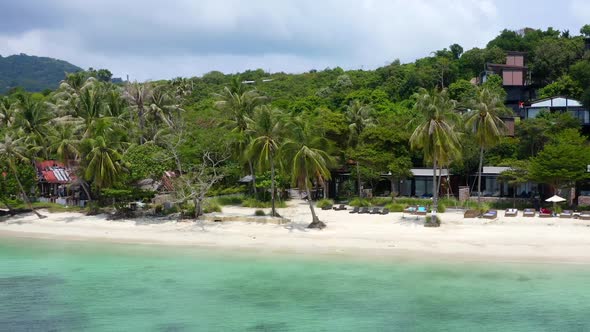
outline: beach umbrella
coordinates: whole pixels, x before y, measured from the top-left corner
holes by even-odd
[[[561,197],[557,195],[555,195],[545,200],[547,202],[553,202],[553,209],[555,212],[556,203],[561,202],[567,201],[566,200],[566,199]]]

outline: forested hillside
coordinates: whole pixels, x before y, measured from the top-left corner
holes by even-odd
[[[66,72],[71,73],[81,71],[82,69],[65,61],[44,57],[31,56],[23,54],[4,57],[0,56],[0,94],[6,93],[10,89],[16,87],[21,87],[28,91],[35,92],[39,92],[48,89],[56,89],[63,78]]]
[[[514,135],[507,135],[501,117],[517,117],[503,102],[506,95],[499,76],[492,74],[484,84],[475,84],[472,79],[479,76],[487,62],[504,64],[507,51],[525,51],[532,85],[539,96],[564,95],[590,104],[590,52],[585,49],[585,37],[590,37],[590,24],[574,36],[567,31],[525,29],[519,32],[504,30],[485,47],[466,50],[456,43],[407,65],[395,60],[389,65],[373,70],[318,69],[299,74],[267,73],[259,69],[236,74],[211,72],[199,77],[140,83],[113,84],[107,71],[87,71],[67,75],[57,90],[44,94],[15,91],[0,99],[1,142],[0,149],[4,170],[18,173],[15,165],[24,165],[31,160],[54,158],[75,166],[78,178],[87,194],[105,204],[112,204],[114,195],[132,191],[137,181],[148,178],[160,179],[166,170],[176,171],[173,195],[181,208],[200,214],[207,194],[243,191],[237,181],[246,175],[255,175],[249,189],[254,199],[268,199],[284,189],[295,186],[306,191],[327,186],[333,172],[344,169],[351,177],[339,184],[339,196],[349,198],[358,193],[358,181],[365,188],[376,188],[386,173],[392,178],[408,178],[412,167],[447,168],[464,184],[485,165],[512,167],[515,173],[505,175],[510,186],[529,181],[545,184],[556,190],[590,185],[586,165],[590,164],[590,149],[579,120],[566,113],[541,112],[537,117],[515,122]],[[435,184],[430,192],[439,193]]]

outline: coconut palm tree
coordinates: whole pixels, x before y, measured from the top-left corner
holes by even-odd
[[[31,210],[36,214],[39,219],[45,218],[45,216],[41,214],[34,209],[23,185],[19,178],[17,170],[18,162],[29,162],[29,158],[26,156],[27,154],[26,146],[24,141],[25,137],[15,138],[10,134],[6,133],[3,140],[0,143],[0,155],[3,155],[7,160],[9,168],[12,172],[19,187],[24,200]]]
[[[353,100],[347,107],[345,114],[347,121],[349,124],[349,132],[350,130],[349,143],[352,145],[356,145],[361,134],[366,127],[375,126],[375,120],[372,115],[373,111],[370,105],[365,105],[357,100]]]
[[[496,145],[506,132],[506,126],[499,116],[511,113],[504,105],[503,98],[493,91],[487,88],[479,88],[475,98],[471,103],[472,110],[465,114],[465,124],[468,130],[472,131],[480,148],[478,175],[478,204],[481,204],[481,176],[483,164],[484,151]]]
[[[83,156],[82,164],[84,168],[84,179],[93,183],[99,190],[111,186],[116,182],[123,170],[121,163],[122,155],[116,148],[116,144],[107,140],[102,136],[98,136],[94,138],[87,138],[82,141],[80,150]]]
[[[332,163],[332,159],[323,148],[327,147],[328,143],[322,135],[312,131],[311,126],[300,118],[296,118],[289,124],[291,131],[291,137],[282,145],[281,154],[286,162],[287,169],[291,174],[291,179],[294,185],[298,185],[299,188],[304,188],[306,193],[312,217],[312,221],[307,228],[323,228],[327,226],[320,220],[315,213],[310,190],[311,180],[314,177],[320,181],[329,180],[331,176],[328,166]]]
[[[432,162],[433,168],[433,190],[432,223],[436,223],[436,213],[438,206],[438,191],[439,187],[436,177],[437,168],[441,165],[448,165],[453,157],[459,155],[460,143],[455,128],[459,118],[455,111],[456,105],[456,101],[450,99],[446,90],[429,92],[422,88],[418,93],[413,96],[416,98],[415,110],[421,115],[420,121],[410,138],[411,149],[422,149],[425,161]]]
[[[230,129],[235,138],[234,148],[237,154],[241,154],[241,158],[246,157],[248,166],[252,177],[252,185],[254,194],[256,195],[256,181],[254,167],[252,160],[243,154],[251,140],[248,134],[248,124],[251,120],[254,109],[258,106],[267,102],[268,98],[262,96],[255,90],[251,90],[240,93],[240,89],[235,91],[226,86],[220,94],[214,94],[216,108],[225,113],[228,119],[222,124]]]
[[[1,97],[0,98],[0,125],[4,127],[5,128],[9,127],[13,124],[14,120],[14,110],[13,101],[7,96],[3,96]]]
[[[125,90],[123,96],[128,102],[132,108],[137,114],[139,122],[139,126],[140,144],[144,144],[146,140],[144,136],[145,120],[146,109],[150,103],[152,98],[154,88],[152,84],[148,82],[142,83],[135,82],[133,83],[129,83],[125,86]]]
[[[45,105],[38,101],[33,99],[30,95],[19,94],[14,105],[15,109],[15,115],[14,124],[18,129],[23,131],[27,136],[34,136],[36,140],[41,140],[46,136],[48,123],[50,118],[49,113],[45,107]]]
[[[252,139],[248,148],[248,152],[249,158],[256,159],[259,167],[263,168],[270,167],[271,173],[271,199],[272,205],[271,216],[277,216],[275,205],[275,158],[278,152],[282,138],[283,130],[281,115],[280,111],[269,106],[265,105],[256,109],[251,126],[248,131]]]
[[[77,129],[75,125],[71,123],[64,123],[62,124],[58,124],[50,133],[48,138],[50,143],[49,146],[51,152],[57,154],[58,159],[64,163],[65,165],[69,167],[71,162],[77,159],[79,154],[78,148],[79,140],[76,134]]]

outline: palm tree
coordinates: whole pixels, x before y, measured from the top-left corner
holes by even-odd
[[[358,100],[354,100],[348,105],[346,110],[345,115],[349,124],[349,132],[350,130],[349,142],[351,145],[355,145],[358,143],[358,139],[365,128],[375,125],[375,120],[372,115],[373,109],[369,105],[365,105]]]
[[[17,170],[18,162],[27,162],[30,160],[26,156],[27,153],[24,142],[24,137],[16,138],[7,133],[4,137],[4,140],[0,142],[0,155],[3,155],[7,160],[9,168],[12,172],[19,186],[22,195],[25,202],[29,207],[37,216],[39,219],[46,218],[34,209],[26,192],[19,178]]]
[[[477,142],[480,148],[478,175],[478,204],[481,204],[481,176],[483,164],[484,151],[498,143],[506,131],[506,126],[499,116],[510,113],[504,105],[503,98],[488,88],[479,88],[475,99],[471,102],[472,110],[465,114],[465,126],[474,133]]]
[[[272,207],[271,216],[277,216],[275,205],[275,157],[279,149],[283,131],[281,117],[281,112],[266,105],[258,108],[255,112],[251,127],[249,130],[252,138],[248,150],[249,157],[257,159],[257,165],[262,168],[270,167],[271,173],[271,197]]]
[[[13,101],[7,96],[2,96],[4,97],[0,97],[0,123],[4,128],[9,127],[13,124],[14,120],[14,110]]]
[[[71,161],[77,160],[79,153],[78,148],[79,140],[76,136],[76,126],[70,123],[58,124],[55,129],[50,132],[49,139],[50,144],[49,147],[51,152],[57,154],[58,159],[64,163],[69,168]]]
[[[85,180],[93,183],[99,190],[103,188],[112,186],[117,180],[122,172],[121,160],[123,155],[115,148],[116,144],[108,141],[102,135],[95,138],[86,138],[81,143],[81,151],[83,155],[84,175]]]
[[[139,123],[140,145],[145,143],[144,131],[145,125],[145,118],[146,108],[150,103],[152,98],[153,90],[154,90],[152,84],[148,82],[142,84],[137,82],[125,85],[124,97],[129,103],[133,109],[137,112]]]
[[[14,125],[16,126],[26,134],[30,136],[34,136],[41,141],[46,135],[47,128],[46,126],[49,120],[49,113],[41,102],[35,100],[29,95],[19,94],[15,103],[15,116]]]
[[[253,112],[256,107],[265,103],[269,100],[266,97],[262,96],[255,90],[251,90],[240,93],[241,88],[233,87],[232,89],[225,87],[222,93],[214,94],[215,101],[215,107],[226,114],[228,120],[223,123],[226,127],[231,128],[231,132],[236,138],[234,146],[236,153],[243,153],[251,140],[247,134],[248,124],[251,120]],[[251,159],[247,157],[247,161],[252,178],[252,185],[254,194],[257,195],[256,186],[256,181],[253,163]]]
[[[292,137],[284,143],[281,153],[286,161],[289,173],[291,172],[292,182],[300,188],[305,188],[310,209],[312,216],[312,221],[307,228],[324,228],[327,226],[316,216],[310,190],[310,178],[315,178],[319,181],[323,181],[329,179],[331,175],[328,168],[332,160],[328,153],[320,147],[326,147],[328,144],[325,138],[312,130],[308,123],[304,122],[301,118],[295,118],[290,125],[292,132]]]
[[[421,121],[412,134],[410,138],[411,149],[420,149],[423,151],[425,160],[432,162],[433,168],[433,192],[432,223],[437,223],[436,217],[436,213],[438,206],[438,190],[439,188],[436,177],[436,172],[439,165],[448,165],[453,157],[459,155],[460,145],[459,140],[455,130],[455,125],[460,119],[455,111],[456,105],[456,101],[449,99],[446,89],[439,92],[435,91],[429,92],[422,88],[418,93],[413,96],[416,98],[415,110],[421,114]]]

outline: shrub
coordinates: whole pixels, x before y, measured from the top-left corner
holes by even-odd
[[[425,221],[424,227],[440,227],[441,221],[439,216],[437,214],[435,217],[435,222],[432,222],[432,215],[427,215]]]
[[[203,213],[221,212],[222,211],[221,206],[215,201],[217,200],[205,200],[203,203],[202,209]]]
[[[216,201],[219,205],[223,206],[228,205],[241,205],[245,199],[245,195],[229,195],[225,196],[222,196],[216,197]]]
[[[392,202],[392,198],[376,197],[371,199],[370,200],[370,204],[374,206],[384,206]]]
[[[426,199],[410,198],[403,197],[399,198],[395,198],[393,202],[406,205],[415,205],[428,206],[432,204],[432,200],[430,199]]]
[[[355,207],[368,207],[371,205],[369,201],[370,200],[360,198],[356,197],[358,198],[354,198],[350,201],[349,205]]]
[[[266,215],[264,211],[259,209],[255,211],[255,216],[264,216]]]
[[[446,211],[446,205],[444,203],[440,202],[437,207],[437,211],[441,213],[447,212]]]
[[[385,207],[389,209],[391,213],[392,212],[403,212],[403,211],[405,207],[403,204],[395,203],[390,203],[385,206]]]
[[[316,205],[318,208],[322,208],[330,206],[334,204],[333,200],[327,199],[320,199],[316,204]]]
[[[260,208],[270,208],[272,204],[270,201],[261,201],[254,198],[247,198],[243,200],[242,205],[243,207]],[[286,206],[286,202],[284,201],[278,201],[278,199],[275,203],[277,208],[285,208]]]

